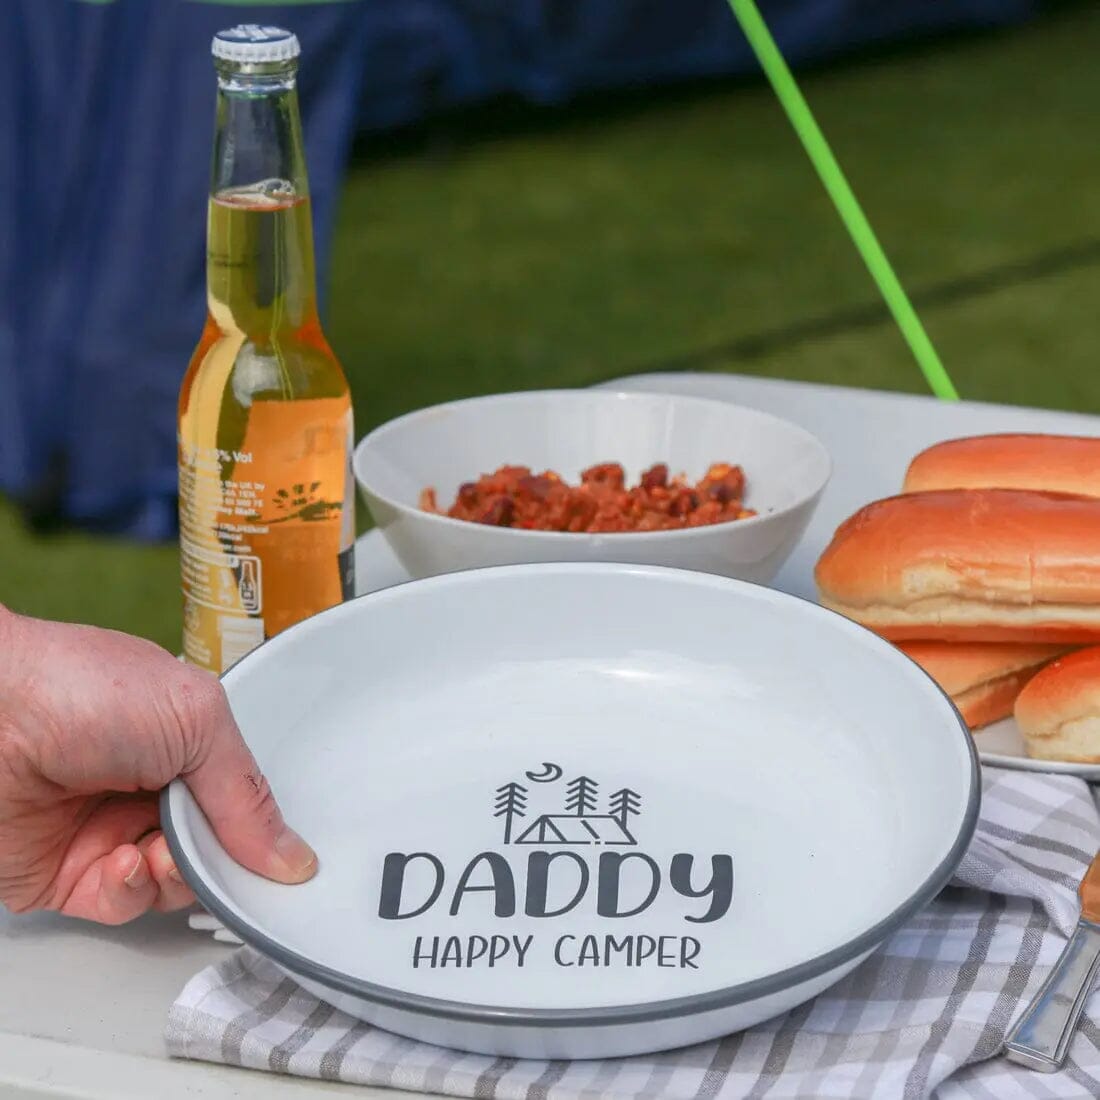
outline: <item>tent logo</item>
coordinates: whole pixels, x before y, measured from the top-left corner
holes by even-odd
[[[641,813],[641,795],[626,786],[611,793],[603,810],[599,808],[599,782],[582,773],[566,783],[561,811],[550,810],[532,818],[528,813],[529,787],[513,780],[496,789],[493,816],[503,820],[503,843],[522,845],[580,845],[631,846],[637,843],[629,820]],[[534,784],[556,784],[563,776],[563,770],[556,764],[544,763],[542,772],[528,771],[524,777]]]

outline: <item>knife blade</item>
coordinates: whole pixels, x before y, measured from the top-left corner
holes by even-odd
[[[1030,1004],[1006,1036],[1003,1052],[1012,1061],[1042,1072],[1054,1072],[1063,1066],[1082,1011],[1100,968],[1100,852],[1093,859],[1078,888],[1081,910],[1079,922],[1060,958]]]

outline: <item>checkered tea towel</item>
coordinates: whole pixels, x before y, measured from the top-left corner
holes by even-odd
[[[502,1100],[621,1100],[631,1097],[694,1098],[848,1098],[997,1100],[1100,1097],[1100,995],[1091,1000],[1063,1071],[1046,1076],[1009,1063],[999,1053],[1004,1035],[1055,963],[1078,916],[1076,886],[1100,844],[1100,817],[1088,784],[1072,777],[987,769],[979,830],[951,885],[844,980],[790,1013],[737,1035],[674,1052],[604,1061],[540,1062],[462,1054],[398,1037],[367,1026],[319,1002],[250,949],[239,949],[192,979],[171,1009],[166,1037],[171,1054],[297,1075],[453,1096]]]

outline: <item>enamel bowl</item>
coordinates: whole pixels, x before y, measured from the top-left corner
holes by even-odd
[[[284,887],[250,874],[226,855],[182,781],[165,791],[161,818],[177,863],[203,904],[229,928],[319,997],[381,1028],[438,1045],[502,1056],[577,1058],[617,1056],[688,1045],[745,1028],[802,1003],[846,974],[946,884],[971,837],[978,809],[978,771],[971,739],[950,702],[921,670],[890,645],[837,615],[779,592],[711,575],[650,567],[572,563],[475,570],[405,584],[336,607],[282,633],[247,656],[223,677],[234,711],[290,822],[316,846],[321,870],[308,885]]]
[[[804,532],[830,475],[830,459],[820,441],[800,427],[766,413],[720,401],[669,395],[580,390],[532,392],[481,397],[424,409],[387,423],[364,437],[354,452],[354,474],[374,520],[411,576],[419,578],[462,569],[553,561],[613,561],[694,569],[766,584],[774,577]],[[711,526],[660,532],[595,534],[533,531],[477,524],[421,511],[418,499],[423,488],[434,487],[441,510],[450,505],[460,484],[507,465],[525,465],[540,473],[549,468],[574,485],[584,469],[602,462],[620,462],[631,485],[654,463],[666,462],[672,475],[683,473],[694,482],[719,461],[742,466],[747,479],[746,505],[760,513],[755,517]]]

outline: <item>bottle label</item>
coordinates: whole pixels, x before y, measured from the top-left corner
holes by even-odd
[[[242,444],[230,450],[199,446],[181,437],[179,444],[181,566],[184,601],[184,655],[189,661],[220,673],[263,641],[291,625],[347,598],[348,566],[341,560],[354,543],[354,491],[350,468],[351,411],[346,397],[289,401],[256,401],[251,408]]]
[[[354,598],[356,591],[355,545],[356,537],[355,510],[355,497],[356,487],[352,464],[355,446],[353,412],[349,406],[346,417],[346,438],[347,436],[344,505],[342,514],[341,545],[339,564],[343,601]]]

